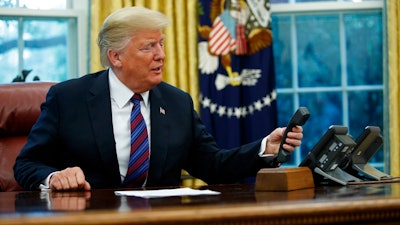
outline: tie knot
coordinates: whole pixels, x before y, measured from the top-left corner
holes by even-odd
[[[144,99],[142,97],[140,94],[135,93],[132,97],[131,100],[132,103],[136,103],[136,104]]]

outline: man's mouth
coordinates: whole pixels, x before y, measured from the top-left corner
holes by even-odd
[[[162,66],[154,68],[153,67],[152,71],[159,72],[163,71],[162,70]]]

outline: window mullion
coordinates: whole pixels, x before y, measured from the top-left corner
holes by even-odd
[[[348,127],[350,128],[349,125],[350,124],[349,119],[349,109],[348,92],[347,75],[347,71],[346,40],[344,18],[343,13],[339,13],[339,35],[340,41],[339,39],[340,46],[340,50],[341,72],[341,78],[342,100],[342,105],[343,109],[342,113],[343,117],[343,124]]]
[[[18,21],[18,71],[21,72],[24,68],[24,61],[23,57],[24,41],[23,36],[24,30],[23,26],[24,22],[24,19],[23,18],[19,18]]]
[[[290,26],[291,32],[290,30],[291,36],[291,46],[292,68],[292,73],[293,103],[294,101],[293,108],[294,112],[299,106],[300,105],[299,100],[300,98],[299,93],[298,62],[298,52],[297,37],[296,20],[296,16],[292,14],[291,19]],[[301,151],[296,151],[294,152],[295,156],[294,158],[296,163],[294,164],[299,165],[301,161]]]
[[[79,70],[79,65],[78,60],[74,60],[79,57],[77,48],[68,48],[68,55],[67,59],[68,71],[68,78],[73,78],[77,76],[80,71]],[[69,29],[68,36],[68,41],[67,46],[78,46],[79,49],[79,47],[77,41],[77,31],[76,27],[78,22],[75,20],[70,19],[68,23],[68,31]]]
[[[290,25],[291,31],[291,46],[292,66],[292,85],[294,96],[294,106],[293,104],[294,110],[299,106],[299,100],[298,91],[299,87],[298,74],[298,61],[297,36],[296,23],[296,19],[295,15],[292,15],[291,18],[291,27]]]

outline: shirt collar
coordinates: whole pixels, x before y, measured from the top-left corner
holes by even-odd
[[[131,90],[121,82],[112,70],[110,67],[109,71],[109,75],[110,95],[111,99],[115,101],[119,108],[123,107],[130,102],[130,99],[134,94],[135,93]],[[149,96],[149,91],[148,91],[141,93],[142,99],[143,97],[143,102],[146,108],[148,106]]]

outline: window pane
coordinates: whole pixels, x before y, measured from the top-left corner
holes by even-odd
[[[66,1],[68,0],[19,0],[20,7],[24,8],[37,9],[66,9]]]
[[[379,1],[384,1],[382,0],[344,0],[342,1],[351,2],[364,2]]]
[[[2,76],[0,76],[0,83],[8,83],[12,82],[13,78],[19,73],[18,68],[18,41],[17,43],[18,37],[18,24],[17,20],[9,19],[4,19],[0,17],[0,61],[2,62],[1,67],[2,72]]]
[[[271,3],[289,3],[289,0],[270,0]]]
[[[384,1],[382,0],[291,0],[298,3],[303,2],[343,2],[341,1],[350,2],[359,2],[376,1]],[[275,0],[271,0],[273,1]],[[287,1],[289,0],[285,0]]]
[[[0,7],[9,8],[15,7],[17,3],[16,4],[16,0],[0,0]]]
[[[343,1],[348,2],[360,2],[377,1],[384,1],[382,0],[270,0],[271,3],[290,3],[295,2],[293,3],[310,2],[339,2]]]
[[[276,84],[278,88],[288,88],[292,87],[292,67],[291,48],[290,21],[290,17],[286,16],[273,16],[272,19],[273,46],[274,56],[274,60],[276,79]]]
[[[18,4],[17,0],[0,0],[0,7],[9,8],[19,7],[23,8],[36,9],[66,9],[67,4],[67,0],[19,0],[19,5],[16,4]]]
[[[68,48],[67,44],[68,30],[68,20],[62,19],[58,20],[49,21],[43,20],[28,20],[24,22],[24,44],[25,46],[23,54],[24,62],[24,69],[32,70],[31,74],[28,78],[27,81],[33,80],[35,76],[39,76],[40,80],[53,81],[59,81],[67,79],[67,62]]]
[[[299,86],[302,87],[329,86],[339,86],[341,82],[340,57],[339,21],[339,17],[334,15],[314,15],[308,16],[297,16],[296,19],[298,59],[298,72]]]
[[[366,85],[381,84],[383,83],[382,74],[383,69],[382,40],[382,13],[365,13],[359,14],[348,14],[344,16],[344,19],[346,38],[348,85]]]
[[[277,105],[278,111],[281,113],[278,113],[278,126],[282,127],[287,125],[288,121],[291,117],[294,112],[293,110],[294,106],[293,96],[290,92],[290,94],[279,93],[277,99]]]
[[[315,93],[308,93],[300,94],[300,106],[307,106],[310,112],[310,117],[305,125],[303,126],[304,130],[304,136],[307,139],[303,143],[301,147],[301,157],[303,160],[310,150],[311,151],[314,146],[319,140],[331,125],[343,125],[342,114],[342,99],[341,92],[317,92]]]
[[[295,2],[299,3],[304,2],[335,2],[338,0],[295,0]]]
[[[349,92],[349,114],[350,120],[349,131],[355,139],[359,136],[366,126],[377,126],[381,128],[382,133],[384,128],[383,119],[383,96],[382,91],[378,91],[359,91]],[[371,162],[383,162],[383,152],[381,151],[375,154],[371,160]]]

